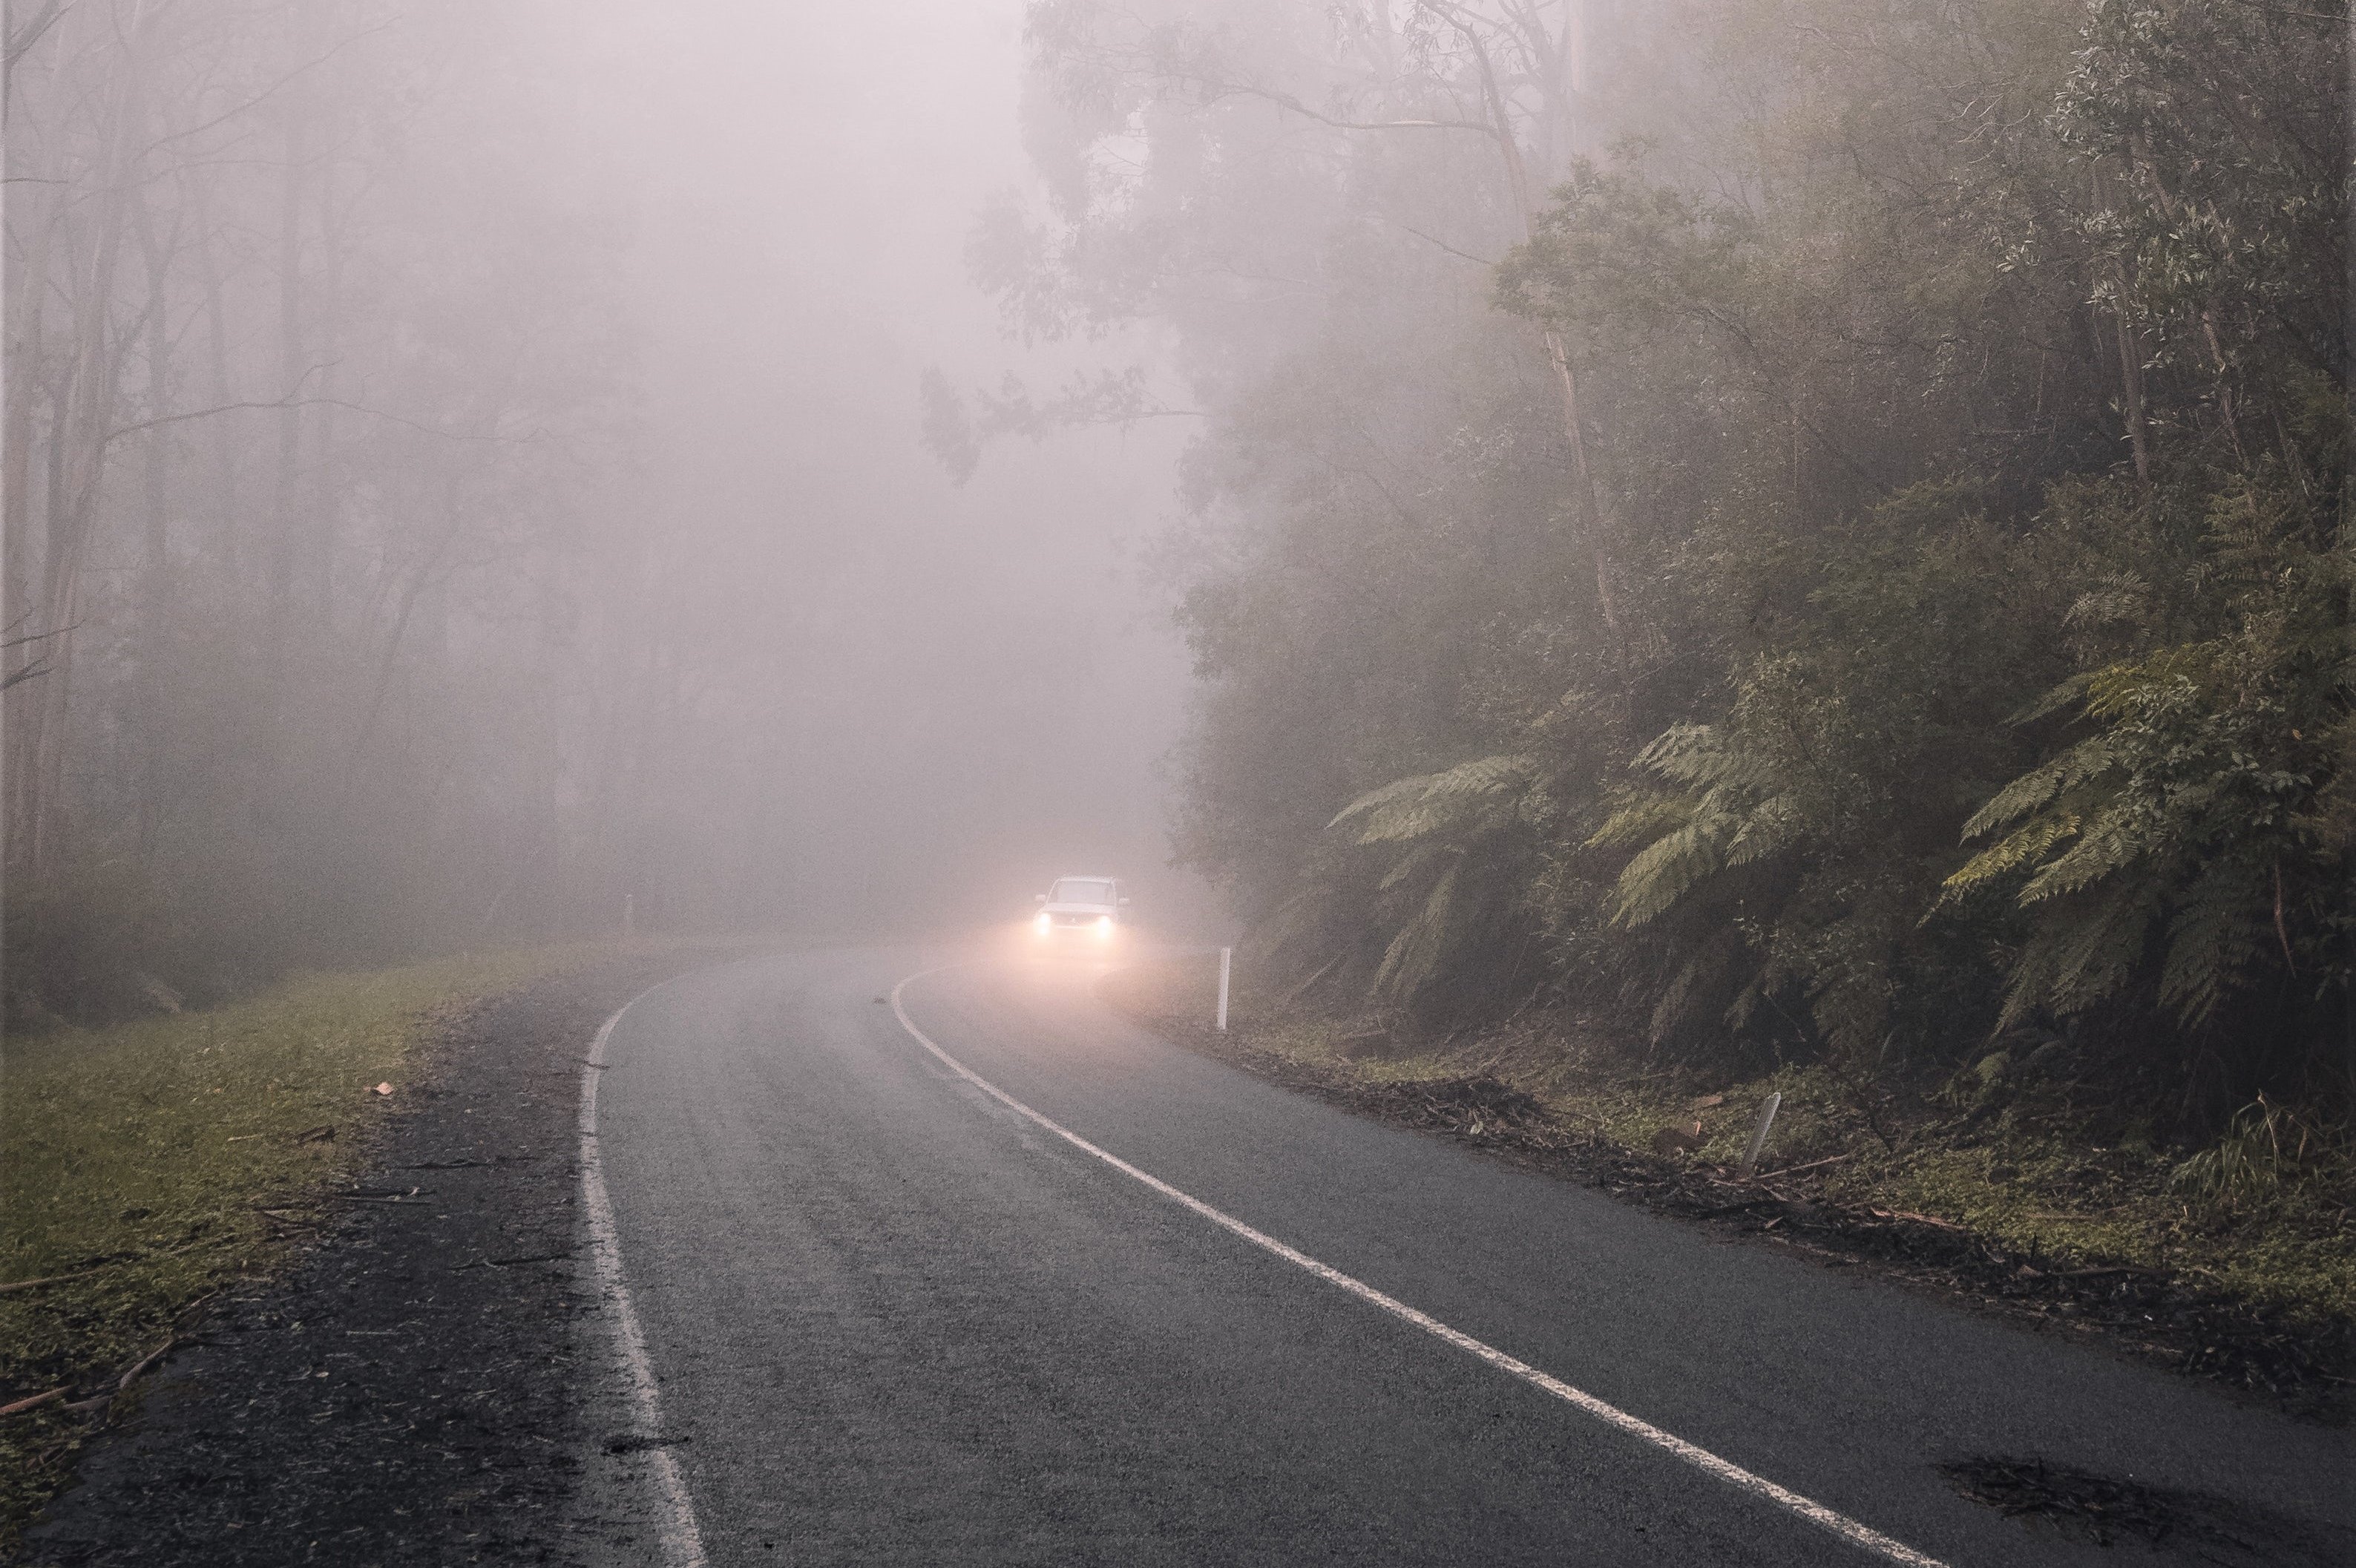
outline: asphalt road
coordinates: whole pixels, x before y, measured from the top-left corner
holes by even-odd
[[[1712,1456],[1930,1558],[1957,1565],[2147,1559],[2140,1541],[2107,1551],[2026,1525],[1955,1494],[1933,1466],[1970,1455],[2028,1457],[2222,1499],[2252,1550],[2185,1536],[2160,1561],[2349,1561],[2356,1540],[2356,1469],[2348,1433],[2299,1424],[2160,1373],[1752,1244],[1733,1244],[1449,1143],[1356,1119],[1141,1033],[1092,999],[1100,963],[1024,960],[1012,945],[960,953],[863,950],[785,955],[690,974],[634,1002],[605,1041],[594,1139],[669,1455],[712,1563],[1871,1563],[1891,1560],[1253,1243],[996,1099],[927,1050],[894,1009],[971,1073],[1103,1151],[1319,1262]]]

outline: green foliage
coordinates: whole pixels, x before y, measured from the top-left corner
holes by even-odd
[[[1473,136],[1350,134],[1331,122],[1432,113],[1478,71],[1425,40],[1402,75],[1268,87],[1313,28],[1305,6],[1188,8],[1183,67],[1145,91],[1096,33],[1079,60],[1116,104],[1156,155],[1072,215],[1063,256],[1082,273],[1105,256],[1203,351],[1212,426],[1194,459],[1206,534],[1183,590],[1205,692],[1178,842],[1334,993],[1448,1012],[1504,1009],[1536,993],[1647,1029],[1655,1046],[1690,1058],[1826,1055],[1854,1069],[1986,1058],[2005,1031],[2063,1029],[2121,1076],[2225,1109],[2264,1088],[2321,1091],[2346,1011],[2344,881],[2356,826],[2346,647],[2345,29],[2338,7],[2260,7],[2228,0],[1709,0],[1695,7],[1621,9],[1588,39],[1610,154],[1573,159],[1530,130],[1526,156],[1556,187],[1526,229]],[[1150,229],[1291,281],[1301,310],[1209,308],[1205,271],[1139,265]],[[1556,397],[1555,352],[1578,385],[1577,454]],[[1389,13],[1343,6],[1344,39],[1376,37]],[[1480,280],[1496,315],[1463,308]]]
[[[1775,789],[1775,780],[1762,758],[1746,752],[1712,726],[1687,725],[1673,727],[1639,754],[1635,763],[1694,792],[1685,797],[1655,797],[1617,811],[1590,841],[1591,847],[1633,841],[1648,827],[1668,828],[1640,849],[1620,875],[1613,920],[1624,926],[1640,926],[1668,911],[1693,888],[1722,870],[1751,864],[1791,847],[1797,822],[1793,796]]]
[[[1379,867],[1366,890],[1367,856],[1344,852],[1328,861],[1327,876],[1288,900],[1262,930],[1271,948],[1322,925],[1330,929],[1333,906],[1357,903],[1355,940],[1381,946],[1367,987],[1379,1001],[1412,1004],[1451,970],[1478,961],[1470,952],[1494,932],[1500,909],[1529,849],[1526,817],[1536,779],[1536,764],[1527,756],[1504,755],[1477,759],[1437,773],[1404,779],[1365,793],[1334,815],[1328,832],[1370,851]]]
[[[1470,761],[1441,772],[1398,780],[1361,796],[1335,815],[1328,827],[1353,823],[1358,843],[1413,842],[1440,832],[1462,840],[1495,832],[1513,822],[1519,798],[1532,781],[1532,762],[1526,756],[1499,756]]]
[[[2221,1138],[2179,1163],[2170,1174],[2170,1187],[2204,1204],[2220,1208],[2247,1208],[2271,1198],[2322,1144],[2316,1129],[2296,1114],[2262,1096],[2235,1112]]]
[[[2222,638],[2171,646],[2092,671],[2059,688],[2041,707],[2075,700],[2091,732],[2005,787],[1965,824],[1965,836],[1995,840],[1946,881],[1950,902],[1995,887],[2008,889],[2035,923],[2014,965],[2004,1021],[2041,1009],[2064,1015],[2087,1011],[2139,983],[2186,1026],[2202,1026],[2261,977],[2345,986],[2335,917],[2341,877],[2321,795],[2335,775],[2349,714],[2345,560],[2336,553],[2286,556],[2239,595],[2239,624]]]

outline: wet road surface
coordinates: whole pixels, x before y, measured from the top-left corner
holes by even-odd
[[[1813,1563],[1902,1561],[1495,1366],[1247,1239],[1057,1134],[1040,1117],[1248,1229],[1920,1558],[1957,1564],[2115,1562],[2117,1553],[2035,1530],[1956,1495],[1934,1466],[1968,1456],[2039,1457],[2148,1486],[2217,1494],[2240,1511],[2249,1548],[2187,1539],[2156,1561],[2331,1561],[2356,1542],[2356,1470],[2347,1433],[2298,1424],[2161,1373],[1754,1245],[1736,1245],[1449,1143],[1360,1120],[1170,1045],[1123,1022],[1092,997],[1104,961],[1034,959],[1014,945],[984,950],[839,950],[735,963],[674,980],[631,1004],[604,1043],[595,1137],[625,1289],[641,1331],[660,1429],[703,1555],[713,1563]],[[926,1048],[918,1034],[1022,1108],[992,1095]]]

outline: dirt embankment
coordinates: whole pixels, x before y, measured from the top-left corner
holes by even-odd
[[[1541,1096],[1493,1072],[1463,1069],[1481,1053],[1438,1047],[1406,1061],[1377,1058],[1344,1028],[1261,1027],[1239,1012],[1225,1034],[1212,1028],[1201,1003],[1202,977],[1178,969],[1142,966],[1108,975],[1099,990],[1108,1004],[1167,1038],[1360,1114],[1457,1139],[1534,1170],[1595,1187],[1655,1211],[1762,1240],[1837,1267],[1865,1267],[1976,1308],[2066,1332],[2272,1402],[2300,1417],[2339,1425],[2348,1418],[2352,1338],[2347,1317],[2324,1321],[2211,1288],[2192,1272],[2063,1255],[1998,1239],[1949,1218],[1829,1189],[1845,1155],[1779,1165],[1771,1153],[1751,1180],[1739,1179],[1733,1165],[1699,1158],[1672,1142],[1655,1151],[1612,1135],[1558,1095]]]

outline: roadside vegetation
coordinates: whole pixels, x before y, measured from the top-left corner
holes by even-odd
[[[300,976],[232,1004],[91,1030],[61,1029],[8,1041],[0,1074],[0,1552],[70,1476],[80,1447],[131,1399],[157,1355],[180,1342],[205,1302],[267,1272],[285,1250],[319,1233],[362,1161],[376,1125],[407,1106],[427,1071],[433,1028],[469,1003],[520,983],[566,962],[570,950],[541,950],[371,972]]]
[[[1191,354],[1193,514],[1162,553],[1205,688],[1181,768],[1180,856],[1226,886],[1251,926],[1242,956],[1300,1018],[1391,1019],[1406,1039],[1521,1039],[1510,1019],[1578,1017],[1520,1048],[1532,1083],[1585,1071],[1582,1040],[1610,1041],[1611,1083],[1581,1101],[1639,1147],[1681,1094],[1792,1084],[1792,1140],[1827,1105],[1892,1103],[1908,1157],[1849,1148],[1837,1176],[2043,1243],[2157,1253],[2314,1304],[2347,1279],[2307,1197],[2345,1165],[2350,1109],[2350,693],[2345,8],[2198,0],[1699,0],[1667,6],[1181,4],[1118,8],[1048,0],[1033,6],[1035,138],[1053,203],[993,213],[975,237],[977,268],[1029,330],[1086,332],[1130,317],[1168,322]],[[978,402],[974,438],[1104,404]]]
[[[2267,1102],[2198,1150],[2168,1146],[2146,1118],[2081,1076],[2076,1059],[1987,1060],[1969,1069],[1869,1084],[1822,1063],[1755,1070],[1660,1063],[1630,1039],[1566,1013],[1537,1013],[1458,1031],[1430,1032],[1396,1014],[1344,1015],[1290,1004],[1268,984],[1243,984],[1224,1036],[1208,1027],[1215,961],[1199,957],[1143,965],[1108,977],[1105,999],[1150,1026],[1264,1075],[1379,1117],[1453,1135],[1679,1214],[1763,1234],[1825,1259],[1874,1262],[1940,1289],[2051,1324],[2102,1332],[2169,1366],[2261,1392],[2328,1420],[2344,1416],[2356,1314],[2356,1151],[2294,1111]],[[1769,1096],[1780,1097],[1756,1166],[1741,1165]]]

